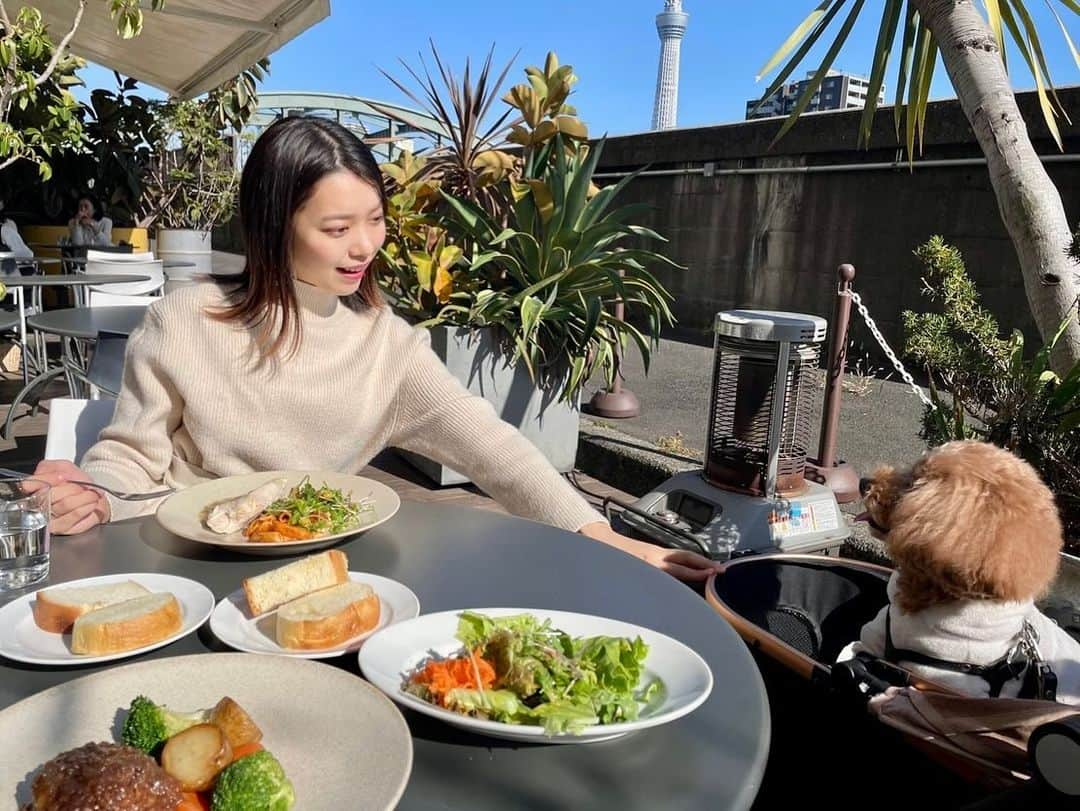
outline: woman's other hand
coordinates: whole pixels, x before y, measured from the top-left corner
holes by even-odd
[[[107,499],[102,491],[72,483],[72,481],[91,481],[86,473],[70,462],[61,460],[43,460],[35,469],[33,477],[51,484],[50,500],[51,512],[49,528],[52,533],[64,535],[81,533],[109,520],[110,510]]]
[[[701,581],[720,568],[720,563],[711,560],[697,553],[686,550],[666,548],[646,542],[635,540],[617,533],[605,522],[595,522],[584,526],[578,531],[583,535],[606,543],[632,555],[681,580],[690,581]]]

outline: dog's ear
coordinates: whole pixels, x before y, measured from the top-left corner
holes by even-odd
[[[905,570],[912,584],[919,583],[923,602],[979,597],[1003,600],[1029,600],[1044,594],[1055,577],[1063,541],[1062,528],[1052,495],[1029,464],[1008,452],[987,443],[966,441],[946,444],[925,457],[915,466],[913,487],[896,505],[887,544],[904,578]],[[911,599],[918,602],[920,597],[912,592]]]

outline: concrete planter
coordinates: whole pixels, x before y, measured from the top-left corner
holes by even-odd
[[[193,284],[196,276],[209,275],[212,271],[211,232],[182,229],[161,229],[157,232],[156,247],[156,257],[164,261],[173,260],[193,262],[196,266],[188,268],[174,268],[165,271],[166,279],[165,290],[166,294],[177,287]]]
[[[491,330],[473,330],[439,326],[431,329],[432,348],[454,376],[473,393],[482,397],[493,405],[497,414],[505,421],[519,429],[523,435],[539,448],[558,471],[565,472],[572,470],[576,459],[580,413],[578,402],[568,404],[559,401],[560,386],[548,391],[540,390],[532,381],[524,364],[510,365],[510,358],[503,353]],[[439,485],[465,484],[469,479],[460,473],[422,456],[405,451],[398,451],[404,458]]]

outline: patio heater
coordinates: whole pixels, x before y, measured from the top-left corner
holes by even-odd
[[[828,324],[821,317],[792,313],[733,309],[719,313],[715,320],[715,340],[707,446],[703,470],[677,473],[619,515],[633,533],[661,543],[703,551],[715,559],[758,552],[813,552],[837,546],[848,534],[833,489],[808,479],[807,452],[811,437],[812,393],[816,388],[816,371]]]

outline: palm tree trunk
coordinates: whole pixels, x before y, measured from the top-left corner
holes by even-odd
[[[1072,235],[1060,196],[1033,147],[1019,110],[996,40],[987,22],[975,8],[972,0],[910,0],[939,45],[943,61],[961,105],[986,158],[1001,215],[1017,253],[1032,314],[1044,341],[1051,338],[1067,315],[1075,313],[1077,297],[1080,292],[1080,268],[1066,253]],[[1080,320],[1074,317],[1068,330],[1062,337],[1054,356],[1054,366],[1060,373],[1080,361]]]

